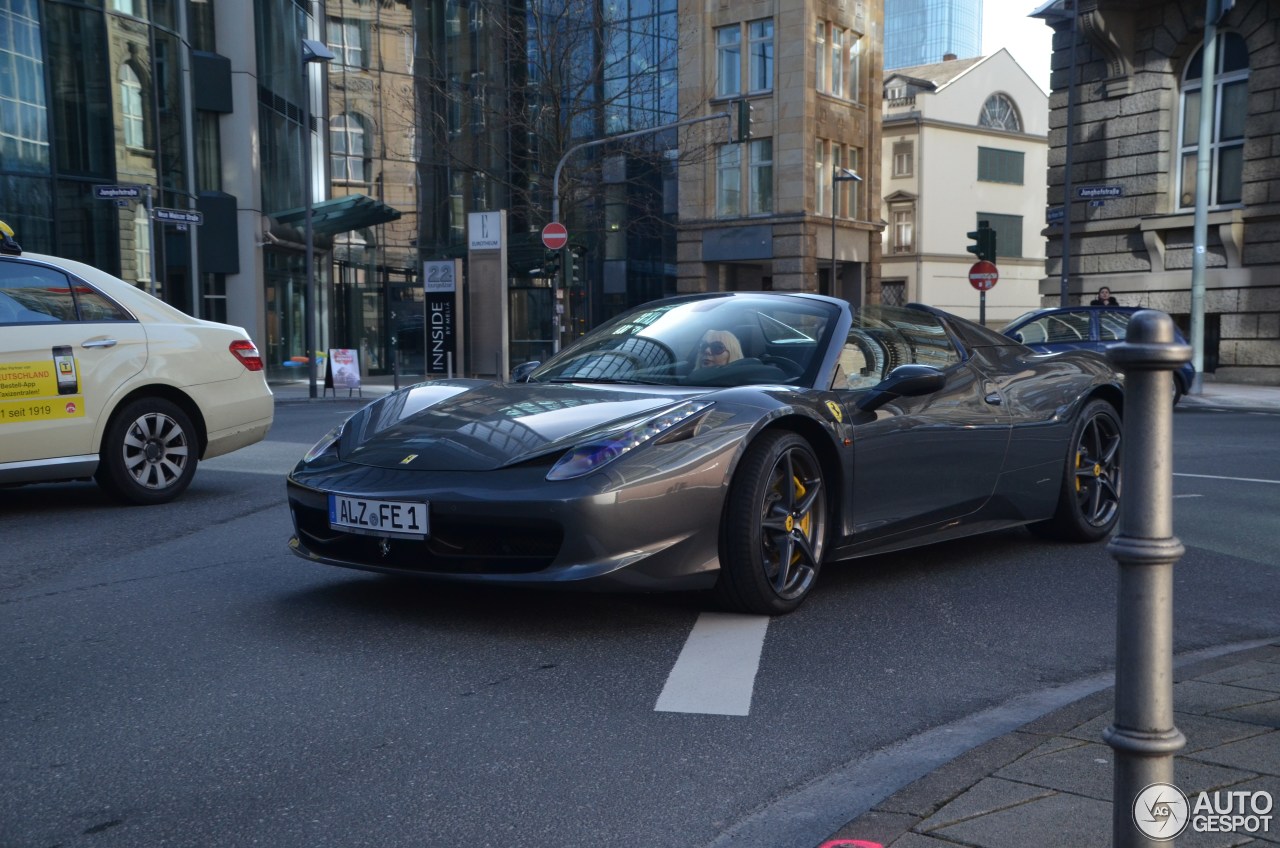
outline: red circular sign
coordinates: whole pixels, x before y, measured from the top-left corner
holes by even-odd
[[[545,225],[542,231],[542,241],[545,247],[550,250],[557,250],[562,248],[567,244],[568,238],[567,228],[562,223],[556,222],[552,222]]]
[[[974,289],[981,291],[986,291],[994,287],[999,277],[997,265],[987,260],[980,260],[972,265],[969,271],[969,280]]]

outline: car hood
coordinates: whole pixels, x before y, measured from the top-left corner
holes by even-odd
[[[707,390],[632,385],[503,383],[456,379],[427,382],[393,393],[365,407],[347,422],[340,447],[340,459],[364,465],[431,471],[468,471],[491,470],[569,448],[595,435],[649,416]]]

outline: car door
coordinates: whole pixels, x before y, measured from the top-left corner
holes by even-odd
[[[0,464],[43,460],[70,461],[98,454],[94,436],[104,415],[109,412],[118,389],[144,367],[148,355],[144,329],[127,311],[87,283],[49,265],[21,260],[0,261]]]
[[[880,308],[880,320],[865,314],[851,327],[834,388],[841,394],[852,425],[854,461],[849,503],[852,510],[847,525],[855,534],[879,537],[953,521],[978,510],[992,495],[1003,464],[1010,434],[1009,419],[995,385],[969,362],[936,316],[915,310]],[[945,382],[941,390],[919,397],[899,397],[868,413],[858,410],[857,401],[894,368],[907,363],[931,365],[944,370]]]

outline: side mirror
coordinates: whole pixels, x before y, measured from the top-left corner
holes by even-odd
[[[530,374],[541,365],[541,361],[531,361],[520,364],[511,371],[511,381],[517,383],[523,383],[528,381]]]
[[[1013,335],[1014,340],[1020,343],[1025,343],[1025,340],[1021,331],[1015,331]]]
[[[857,402],[859,410],[873,411],[891,400],[905,396],[913,397],[926,395],[938,391],[945,386],[945,373],[936,367],[916,364],[900,365],[891,371],[888,376]]]

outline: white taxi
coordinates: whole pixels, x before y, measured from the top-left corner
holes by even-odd
[[[274,405],[257,348],[243,329],[191,317],[128,283],[83,263],[20,251],[11,230],[0,221],[0,486],[94,477],[103,488],[121,500],[137,504],[159,504],[177,497],[190,484],[198,462],[263,440],[272,424]]]

